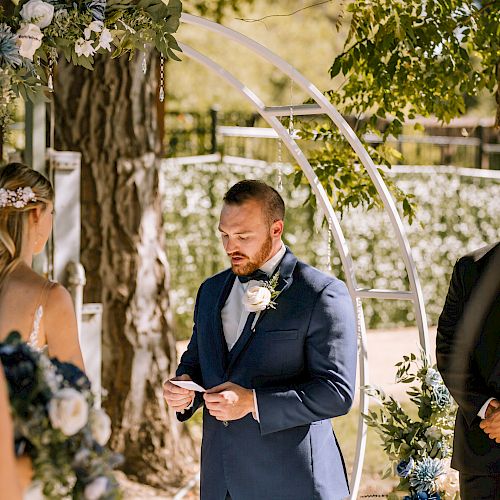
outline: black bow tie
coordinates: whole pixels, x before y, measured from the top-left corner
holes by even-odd
[[[262,281],[266,281],[270,278],[269,277],[265,272],[259,269],[258,269],[252,273],[251,274],[242,276],[240,275],[237,276],[239,281],[242,283],[246,283],[251,280]]]

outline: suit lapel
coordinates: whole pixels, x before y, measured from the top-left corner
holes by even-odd
[[[226,369],[228,361],[228,353],[227,344],[224,335],[221,314],[222,310],[234,284],[235,276],[232,272],[229,272],[221,291],[217,302],[217,306],[213,318],[214,322],[215,344],[220,355],[224,369]]]
[[[288,247],[281,262],[274,273],[279,272],[279,277],[276,290],[280,292],[278,296],[275,299],[276,307],[279,307],[279,302],[282,295],[291,285],[293,281],[293,272],[297,263],[297,259]],[[268,308],[262,311],[261,311],[255,324],[253,330],[255,331],[257,324],[261,322],[264,316],[273,310],[272,308]]]
[[[247,319],[243,330],[238,340],[229,354],[228,372],[231,369],[248,345],[255,334],[256,328],[266,314],[273,311],[271,307],[260,312],[255,325],[251,328],[257,313],[250,313]],[[290,287],[293,281],[293,272],[297,263],[297,259],[287,246],[286,252],[277,268],[275,272],[279,272],[279,279],[276,288],[280,293],[276,299],[276,308],[278,308],[281,297],[284,291]]]

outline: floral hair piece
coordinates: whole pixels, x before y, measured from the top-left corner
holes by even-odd
[[[28,203],[32,201],[36,201],[36,197],[31,187],[20,187],[15,190],[11,190],[0,188],[0,208],[11,207],[20,208],[24,208]]]

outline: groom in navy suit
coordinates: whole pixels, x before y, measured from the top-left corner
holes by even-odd
[[[195,308],[193,335],[178,367],[175,380],[192,380],[208,390],[204,393],[181,388],[169,381],[164,383],[164,396],[181,421],[188,420],[199,407],[203,406],[203,437],[201,457],[201,500],[341,500],[350,494],[343,458],[329,419],[348,413],[353,400],[356,368],[356,346],[355,319],[352,301],[343,282],[299,261],[281,241],[285,208],[279,192],[259,181],[247,180],[236,184],[225,194],[219,227],[224,249],[231,262],[230,268],[206,280],[199,289]]]

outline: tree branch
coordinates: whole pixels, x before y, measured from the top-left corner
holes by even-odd
[[[330,3],[334,0],[323,0],[323,1],[304,7],[287,14],[280,14],[268,15],[258,19],[254,19],[236,18],[237,20],[241,20],[241,21],[253,23],[254,22],[260,22],[266,19],[274,17],[288,17],[305,10],[311,8],[319,6],[328,3]]]

